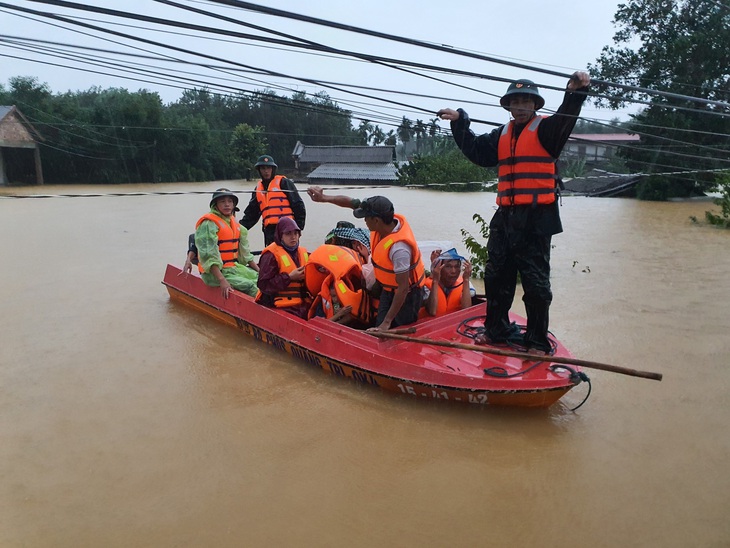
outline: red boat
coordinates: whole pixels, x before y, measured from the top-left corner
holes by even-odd
[[[458,327],[468,325],[469,320],[484,315],[484,303],[440,317],[421,320],[415,324],[416,332],[414,337],[405,336],[400,339],[382,339],[362,331],[319,317],[307,321],[284,312],[257,304],[247,295],[236,291],[227,299],[223,298],[219,289],[206,286],[197,273],[182,274],[179,268],[168,264],[163,281],[172,299],[181,302],[239,329],[258,340],[273,346],[325,371],[388,391],[426,399],[436,399],[480,405],[547,407],[554,403],[581,381],[580,369],[575,366],[567,367],[550,361],[550,356],[541,361],[485,353]],[[570,358],[569,352],[556,341],[554,356]],[[514,315],[511,319],[519,324],[525,321]],[[424,343],[425,338],[434,343]]]

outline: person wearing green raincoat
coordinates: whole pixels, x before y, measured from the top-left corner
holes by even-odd
[[[228,298],[234,288],[254,297],[257,293],[258,267],[248,245],[248,230],[237,223],[234,212],[238,211],[238,197],[228,189],[222,188],[215,191],[210,202],[210,212],[200,218],[197,224],[194,238],[198,256],[198,266],[203,280],[207,285],[220,288],[224,298]],[[187,261],[184,271],[189,271]]]

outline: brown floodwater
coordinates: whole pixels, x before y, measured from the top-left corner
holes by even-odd
[[[715,206],[708,202],[652,203],[618,199],[563,198],[564,233],[553,239],[551,330],[577,357],[664,374],[662,383],[588,369],[593,391],[585,406],[571,413],[589,388],[584,383],[548,410],[458,407],[440,402],[413,401],[327,375],[170,300],[161,281],[166,263],[182,263],[187,237],[219,182],[191,185],[50,186],[1,189],[0,194],[144,193],[140,196],[25,199],[0,198],[3,264],[0,280],[0,547],[258,546],[598,546],[717,547],[730,545],[730,335],[730,232],[689,222]],[[409,219],[420,240],[451,240],[462,251],[460,228],[478,233],[471,214],[491,216],[494,194],[450,194],[408,189],[344,190],[355,197],[386,193]],[[348,211],[305,199],[309,215],[302,243],[313,249],[337,220],[350,218]],[[251,231],[254,248],[262,246],[259,227]],[[152,195],[145,193],[202,191],[206,194]],[[251,183],[229,182],[234,189],[252,189]]]

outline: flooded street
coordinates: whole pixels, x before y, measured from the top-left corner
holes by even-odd
[[[167,263],[183,264],[188,236],[220,183],[189,184],[0,188],[0,224],[5,262],[0,277],[0,543],[1,547],[258,546],[585,546],[717,547],[730,545],[730,432],[730,232],[690,223],[690,215],[703,219],[712,202],[656,203],[616,199],[563,198],[564,233],[553,238],[551,331],[579,358],[664,374],[662,383],[588,369],[593,391],[585,406],[571,413],[589,389],[584,383],[548,410],[478,408],[409,400],[330,376],[170,300],[161,280]],[[452,194],[391,188],[334,192],[359,196],[386,194],[409,220],[418,240],[450,240],[462,251],[460,228],[479,234],[472,213],[491,218],[494,194]],[[313,250],[339,219],[353,219],[349,211],[305,198],[309,216],[301,243]],[[136,193],[140,196],[25,199],[1,198],[3,194]],[[252,247],[260,250],[263,240],[259,225],[251,230]],[[251,190],[252,183],[227,182],[233,190]],[[205,191],[205,194],[155,195],[149,193]],[[525,314],[518,294],[514,311]]]

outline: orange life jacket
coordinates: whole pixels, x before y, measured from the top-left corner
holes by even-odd
[[[498,184],[497,205],[504,206],[539,204],[549,204],[555,202],[556,176],[555,159],[545,149],[539,141],[537,130],[543,116],[536,116],[527,125],[516,140],[514,134],[514,120],[505,125],[499,139],[498,146]]]
[[[440,284],[436,284],[436,289],[433,288],[433,278],[426,278],[425,285],[432,291],[437,291],[437,305],[436,316],[438,316],[461,309],[461,300],[464,281],[462,276],[459,276],[447,297],[443,289]],[[419,319],[431,317],[425,306],[419,312]]]
[[[320,304],[326,318],[332,318],[338,306],[344,307],[351,306],[351,314],[367,325],[371,319],[370,303],[362,282],[362,257],[352,249],[340,246],[326,244],[317,248],[309,257],[305,270],[305,278],[307,287],[310,293],[315,296],[308,317],[313,318]]]
[[[409,268],[409,287],[419,287],[423,285],[425,276],[425,269],[417,243],[412,231],[404,216],[395,213],[394,217],[400,222],[400,229],[396,232],[392,232],[383,238],[376,232],[371,232],[372,262],[376,279],[380,282],[384,289],[393,291],[397,288],[396,275],[394,271],[392,262],[389,256],[389,252],[393,244],[400,241],[407,243],[412,251],[412,262]]]
[[[208,213],[200,218],[196,224],[196,230],[204,220],[209,220],[215,223],[218,227],[218,246],[223,264],[223,268],[235,266],[238,256],[240,232],[240,227],[234,216],[229,217],[230,226],[225,220],[213,213]],[[201,261],[198,265],[200,273],[205,272]]]
[[[277,308],[282,308],[299,305],[305,302],[306,298],[306,291],[304,280],[295,281],[291,280],[288,286],[274,296],[274,306]],[[279,269],[279,273],[285,273],[289,274],[298,268],[294,261],[287,251],[277,243],[273,243],[263,249],[262,253],[270,252],[276,257]],[[299,265],[306,265],[308,258],[307,250],[301,245],[297,249]],[[255,299],[258,303],[261,300],[262,294],[259,290]]]
[[[266,226],[273,224],[277,224],[280,218],[287,217],[294,219],[293,212],[291,208],[289,198],[287,194],[281,190],[281,181],[285,178],[278,174],[269,183],[268,189],[264,188],[263,181],[259,181],[255,190],[262,218],[263,225]]]

